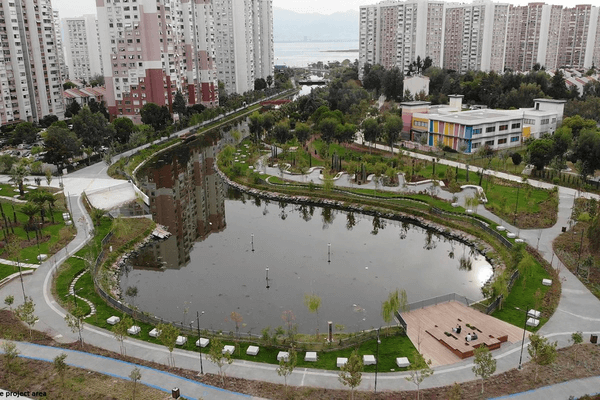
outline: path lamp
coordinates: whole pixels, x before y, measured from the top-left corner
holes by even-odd
[[[331,243],[328,243],[328,263],[330,263],[330,257],[331,247]]]
[[[381,326],[377,331],[377,341],[376,356],[375,365],[376,365],[375,378],[374,391],[376,394],[377,390],[377,379],[378,371],[379,351],[379,346],[381,342],[380,339],[380,332]]]
[[[582,226],[581,235],[581,237],[579,250],[577,267],[576,271],[576,275],[579,275],[580,264],[580,260],[582,251],[583,243],[583,238],[585,230]]]
[[[519,307],[515,307],[515,309],[519,311],[524,312],[525,316],[525,320],[523,330],[523,335],[521,348],[519,362],[518,369],[521,370],[522,368],[522,360],[524,344],[527,323],[528,311],[520,309]],[[529,306],[527,306],[527,309],[529,309]]]
[[[252,232],[251,237],[251,249],[253,253],[254,251],[254,235]]]
[[[513,225],[516,225],[517,213],[518,206],[519,194],[520,186],[518,183],[517,190],[517,195],[515,209],[514,217],[513,221]]]
[[[203,370],[202,351],[202,346],[199,346],[199,352],[200,368],[200,372],[202,376],[203,374]],[[200,326],[199,328],[200,315],[198,311],[197,312],[197,330],[199,339],[198,339],[200,342]],[[204,313],[204,311],[202,311],[202,316]]]
[[[25,303],[27,300],[25,292],[23,280],[22,275],[22,269],[19,260],[18,256],[17,258],[17,265],[19,269],[20,282],[21,282],[22,289],[24,300]]]

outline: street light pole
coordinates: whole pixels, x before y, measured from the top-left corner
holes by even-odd
[[[204,374],[203,370],[202,351],[202,347],[200,344],[199,349],[200,369],[201,369],[200,373],[203,375]],[[199,321],[200,319],[199,315],[199,312],[197,310],[197,328],[199,340],[199,342],[201,338],[200,335]],[[201,313],[204,314],[204,311]]]
[[[518,209],[518,202],[519,198],[520,184],[518,184],[517,189],[517,196],[516,200],[515,213],[513,221],[513,225],[516,225],[516,221]]]
[[[380,333],[380,329],[382,328],[378,328],[377,333],[377,345],[376,354],[377,352],[376,359],[376,363],[375,380],[374,391],[376,394],[377,390],[377,385],[378,367],[379,355]]]
[[[579,275],[580,261],[582,251],[583,243],[583,238],[585,230],[582,226],[581,235],[581,237],[579,250],[577,267],[576,271],[576,275]]]
[[[524,344],[525,337],[526,331],[527,321],[528,311],[524,311],[517,307],[514,308],[525,313],[525,321],[523,331],[522,343],[521,347],[519,363],[518,368],[520,371],[522,368],[522,360]],[[527,306],[527,310],[528,308],[530,306]]]

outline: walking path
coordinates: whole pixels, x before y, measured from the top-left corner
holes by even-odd
[[[567,346],[571,333],[582,330],[584,337],[600,332],[600,301],[590,293],[580,281],[560,263],[552,251],[552,241],[561,231],[561,226],[567,226],[573,202],[578,193],[572,189],[560,187],[559,192],[560,205],[557,223],[552,228],[537,230],[520,230],[519,235],[531,245],[537,247],[546,259],[559,269],[562,282],[562,296],[557,310],[539,333],[559,342],[559,347]],[[80,193],[89,187],[107,187],[122,183],[107,176],[105,164],[99,163],[66,176],[63,180],[74,221],[78,229],[76,237],[67,247],[40,265],[36,273],[24,278],[27,294],[32,296],[36,305],[36,314],[41,317],[35,329],[49,332],[56,340],[73,341],[77,339],[64,322],[65,311],[50,295],[51,278],[57,266],[67,257],[85,244],[92,225],[88,215],[84,211],[80,196],[68,193]],[[224,368],[227,375],[255,380],[283,383],[283,379],[276,374],[276,365],[237,360]],[[453,365],[435,368],[435,374],[423,382],[422,388],[443,386],[475,379],[471,369],[473,364],[469,359]],[[303,368],[296,369],[288,379],[289,384],[297,386],[310,386],[339,389],[343,387],[338,381],[338,372]],[[128,355],[138,358],[167,364],[168,350],[164,347],[129,338],[125,341]],[[120,346],[109,331],[86,325],[84,331],[84,340],[93,345],[117,352]],[[497,360],[497,374],[517,367],[522,343],[517,343],[492,352]],[[405,380],[406,372],[378,374],[378,390],[413,390],[414,386]],[[199,371],[199,358],[197,353],[175,349],[174,356],[178,367]],[[21,289],[19,282],[14,281],[0,289],[0,298],[13,293],[16,303],[20,303]],[[372,390],[374,386],[374,374],[364,374],[360,390]],[[305,177],[297,175],[285,175],[290,179],[301,181],[320,179],[318,169]],[[335,181],[335,185],[353,187],[352,183],[346,174]],[[219,369],[205,358],[203,363],[205,372],[217,373]],[[521,182],[521,177],[493,172],[494,176]],[[523,393],[519,399],[536,399],[539,391]],[[553,185],[533,180],[527,181],[534,186],[549,188]],[[480,207],[479,213],[495,221],[499,218]],[[579,381],[561,384],[574,393]],[[278,169],[261,166],[263,171],[273,175],[279,175]],[[439,160],[443,164],[465,168],[462,164],[447,160]],[[376,189],[375,182],[370,182],[360,187]],[[502,220],[503,225],[515,232],[519,230]],[[432,186],[428,184],[414,188],[418,192]],[[205,399],[224,398],[219,395],[207,394]],[[460,199],[473,190],[468,188],[459,194]],[[426,159],[430,157],[415,153],[409,153],[414,157]],[[437,194],[442,197],[452,196],[448,192],[441,191]],[[152,382],[169,387],[158,378]],[[470,166],[471,170],[475,172],[477,168]],[[401,186],[392,190],[402,190]]]
[[[129,381],[129,375],[136,366],[141,370],[140,383],[171,394],[173,388],[179,388],[182,397],[189,399],[208,398],[229,400],[240,399],[258,399],[258,398],[229,391],[175,375],[171,373],[106,357],[83,352],[52,347],[22,342],[15,342],[21,357],[29,359],[53,362],[54,358],[62,353],[68,355],[64,362],[72,367],[82,368]],[[0,339],[0,345],[4,342]]]

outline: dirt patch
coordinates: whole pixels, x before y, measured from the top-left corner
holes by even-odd
[[[550,366],[540,367],[538,382],[533,382],[535,366],[527,362],[521,371],[514,369],[502,374],[496,375],[485,382],[485,397],[494,397],[521,392],[574,379],[596,376],[600,367],[600,346],[589,344],[582,344],[559,350],[556,362]],[[46,333],[34,331],[33,342],[52,346],[84,351],[126,361],[176,374],[200,382],[238,392],[269,399],[322,399],[345,400],[349,398],[348,390],[335,390],[307,387],[288,387],[286,392],[285,385],[227,377],[223,386],[219,375],[207,374],[199,377],[197,372],[178,368],[169,368],[163,365],[133,358],[85,344],[82,350],[78,343],[62,344],[55,343]],[[7,310],[1,310],[0,315],[0,335],[6,339],[29,340],[29,330],[23,325]],[[359,391],[355,393],[355,399],[411,399],[415,397],[415,391],[382,392],[375,395],[371,392]],[[459,398],[466,400],[481,399],[480,391],[481,381],[473,381],[458,385],[460,392]],[[436,400],[447,399],[453,387],[452,386],[422,390],[424,398]],[[83,399],[99,399],[124,398],[104,392],[106,396],[102,397],[91,394]],[[50,364],[41,363],[49,366],[46,373],[55,381],[59,378],[55,375]],[[115,382],[114,378],[106,378]],[[0,386],[4,382],[0,378]],[[157,398],[155,397],[139,397],[143,398]]]

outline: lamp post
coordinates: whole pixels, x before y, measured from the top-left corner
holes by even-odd
[[[203,376],[203,370],[202,351],[202,347],[200,344],[199,349],[200,371],[200,372]],[[198,311],[197,312],[197,328],[199,340],[199,342],[201,338],[200,335],[200,329],[199,325],[200,315]],[[204,311],[202,311],[202,314],[204,314]]]
[[[576,271],[576,275],[579,275],[580,261],[582,250],[583,242],[583,238],[585,230],[582,226],[581,234],[580,245],[579,250],[577,267]]]
[[[253,253],[254,251],[254,235],[252,232],[251,237],[251,249]]]
[[[520,356],[518,368],[520,371],[522,368],[522,360],[524,344],[527,322],[528,311],[521,310],[518,306],[514,308],[520,311],[525,313],[525,321],[523,329],[522,345],[521,346]],[[527,310],[528,308],[530,306],[527,306]]]
[[[331,243],[328,243],[328,263],[330,263],[330,257],[331,247]]]
[[[375,380],[374,391],[376,394],[377,390],[377,381],[378,371],[379,351],[379,344],[381,343],[380,338],[380,329],[382,328],[378,328],[377,333],[377,341],[376,356],[375,365],[376,363]]]
[[[18,256],[17,259],[17,265],[19,269],[20,282],[21,282],[22,289],[24,301],[25,302],[27,301],[25,292],[23,280],[22,275],[22,269],[19,260]]]
[[[518,185],[517,188],[517,195],[515,209],[515,213],[513,221],[513,225],[516,225],[517,212],[518,208],[519,193],[520,189],[520,185]]]

